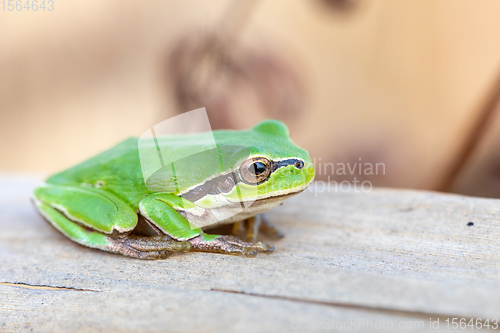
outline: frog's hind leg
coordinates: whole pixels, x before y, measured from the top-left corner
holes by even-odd
[[[198,227],[192,224],[176,210],[183,210],[195,207],[195,205],[180,197],[167,193],[157,193],[144,198],[139,205],[141,215],[148,221],[164,233],[170,235],[172,238],[190,243],[190,247],[185,251],[214,252],[232,254],[243,254],[247,256],[253,257],[259,252],[272,252],[274,248],[270,245],[259,242],[255,243],[245,242],[236,237],[230,236],[206,234]]]
[[[209,252],[232,254],[242,254],[248,257],[255,257],[258,252],[271,252],[275,249],[273,246],[260,242],[255,243],[245,242],[234,236],[220,235],[202,234],[188,241],[192,247],[192,251]]]
[[[138,217],[134,210],[119,198],[105,191],[93,188],[74,186],[63,186],[46,184],[35,189],[35,197],[33,201],[37,209],[46,220],[58,230],[72,240],[82,245],[141,259],[158,259],[167,257],[168,251],[185,251],[190,247],[190,243],[179,242],[172,240],[167,236],[139,237],[126,235],[136,227]]]

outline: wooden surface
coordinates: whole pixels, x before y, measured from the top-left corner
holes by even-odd
[[[30,192],[40,178],[4,174],[0,179],[0,331],[30,331],[41,332],[64,331],[176,331],[231,332],[327,331],[332,328],[341,328],[345,331],[363,331],[372,328],[382,331],[437,331],[436,321],[444,331],[447,318],[500,318],[500,205],[498,200],[473,198],[425,192],[380,189],[367,193],[332,193],[308,191],[287,201],[284,205],[268,214],[270,220],[280,226],[286,237],[274,243],[276,251],[269,255],[259,255],[253,259],[228,255],[197,253],[179,254],[162,261],[141,261],[82,247],[67,240],[39,217],[29,203]]]

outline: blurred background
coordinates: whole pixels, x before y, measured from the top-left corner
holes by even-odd
[[[180,113],[206,106],[213,128],[248,128],[264,118],[279,118],[289,126],[293,140],[309,151],[320,169],[318,180],[367,179],[376,186],[418,188],[500,198],[500,152],[496,148],[500,133],[497,102],[500,95],[500,2],[491,0],[435,0],[237,0],[186,0],[141,2],[129,0],[53,1],[53,10],[36,10],[0,4],[0,170],[4,172],[34,172],[47,174],[64,169],[113,145],[129,136],[138,136],[155,124]],[[323,166],[329,163],[384,163],[384,174],[340,175]]]

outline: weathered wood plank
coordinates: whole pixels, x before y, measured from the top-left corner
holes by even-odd
[[[333,325],[348,325],[342,328],[366,329],[362,324],[398,326],[407,322],[406,331],[430,330],[429,319],[440,320],[441,330],[446,317],[500,318],[500,201],[425,192],[377,189],[369,193],[323,193],[308,191],[268,214],[270,220],[280,226],[286,237],[276,243],[276,253],[253,258],[201,253],[178,254],[162,261],[140,261],[85,248],[70,242],[44,222],[29,204],[29,195],[39,177],[0,177],[0,326],[0,330],[33,329],[37,331],[92,329],[121,331],[138,329],[180,331],[194,330],[201,327],[208,331],[230,331],[234,328],[244,331],[272,331],[297,329],[323,330]]]

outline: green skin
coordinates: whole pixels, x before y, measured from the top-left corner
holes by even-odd
[[[142,259],[156,259],[165,258],[169,252],[190,251],[200,251],[239,254],[254,256],[258,252],[269,252],[273,250],[272,246],[254,240],[260,230],[279,237],[279,232],[259,215],[281,203],[284,199],[304,190],[314,178],[314,170],[309,154],[290,140],[287,127],[279,121],[267,120],[249,130],[241,131],[220,130],[208,133],[162,137],[157,139],[157,145],[175,164],[167,164],[144,180],[137,138],[130,138],[108,150],[69,169],[48,178],[46,182],[34,190],[33,201],[37,209],[46,220],[71,240],[89,247]],[[266,166],[267,176],[255,183],[246,181],[244,169],[256,158],[263,158],[272,164]],[[235,223],[235,232],[248,225],[247,242],[236,237],[206,234],[204,230],[228,223]],[[208,141],[215,139],[217,150],[204,150]],[[139,224],[149,232],[138,235]],[[259,172],[252,165],[255,175]],[[186,152],[194,153],[186,158]]]

